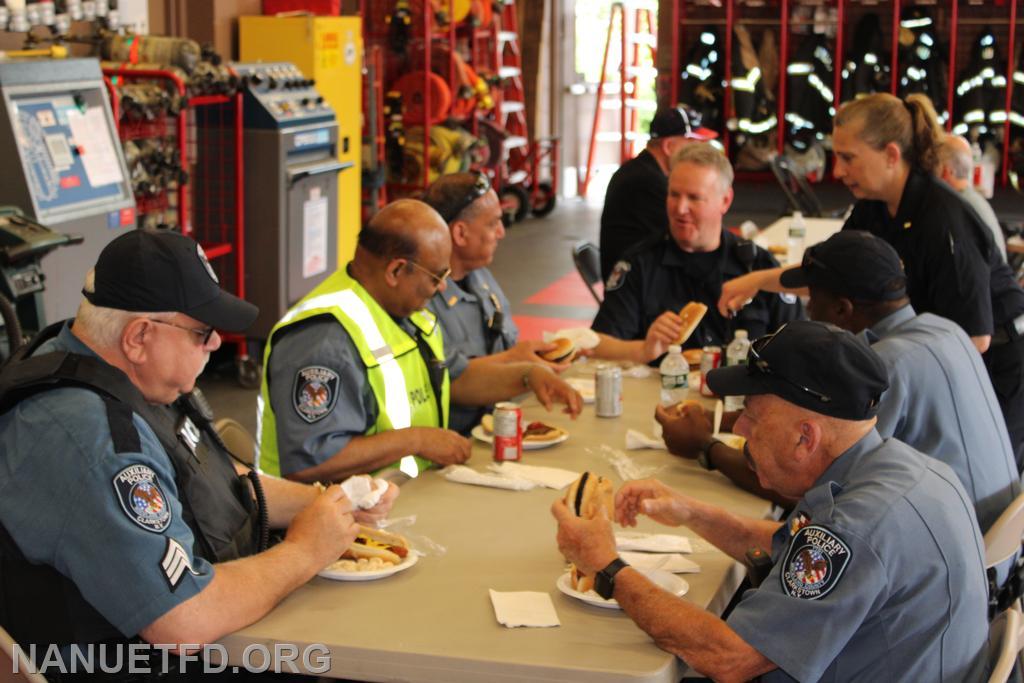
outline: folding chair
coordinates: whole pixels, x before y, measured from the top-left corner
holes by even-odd
[[[770,159],[770,167],[777,181],[785,195],[791,211],[801,211],[805,217],[820,217],[824,215],[821,205],[806,179],[803,175],[794,171],[792,163],[785,155],[778,154]]]
[[[1022,616],[1015,606],[1000,613],[990,624],[989,651],[990,676],[987,683],[1005,683],[1009,680],[1022,645],[1020,636]]]
[[[595,284],[602,282],[600,264],[600,250],[594,243],[586,241],[581,241],[572,247],[572,256],[575,266],[598,305],[602,304],[602,299],[595,288]]]
[[[16,643],[10,635],[4,628],[0,626],[0,681],[21,681],[33,683],[46,683],[46,678],[39,673],[35,673],[32,663],[21,649],[16,647]],[[17,660],[18,673],[14,673],[14,664]]]
[[[230,452],[243,462],[251,466],[254,464],[256,452],[256,440],[245,427],[235,420],[230,418],[221,418],[214,423],[214,429],[221,437]]]
[[[1020,577],[1016,568],[1011,573],[1004,587],[997,587],[995,579],[995,568],[1021,551],[1024,534],[1024,493],[1020,493],[1000,515],[984,536],[985,556],[985,565],[989,580],[990,594],[990,610],[1003,610],[1012,605],[1019,605],[1020,589]]]

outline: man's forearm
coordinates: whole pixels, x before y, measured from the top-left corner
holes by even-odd
[[[285,480],[265,473],[260,473],[260,480],[267,504],[270,528],[284,528],[288,526],[295,515],[312,501],[319,493],[316,489],[308,484]],[[249,469],[236,464],[235,469],[241,475],[245,475]]]
[[[717,681],[724,680],[747,681],[777,667],[742,639],[722,620],[659,588],[637,571],[627,568],[616,574],[614,598],[641,629],[648,633],[659,647],[682,658],[696,671]]]
[[[315,466],[287,475],[288,480],[310,483],[318,481],[325,483],[341,481],[353,475],[369,473],[393,463],[406,455],[418,454],[421,449],[421,429],[417,427],[382,432],[371,436],[353,436],[347,445],[329,459]]]
[[[652,359],[645,357],[644,340],[624,340],[602,333],[598,333],[599,343],[593,350],[592,356],[597,359],[627,361],[643,364],[648,362]]]
[[[306,582],[322,568],[315,565],[308,553],[294,543],[284,541],[265,552],[253,556],[216,565],[213,579],[201,592],[174,608],[141,631],[142,638],[151,643],[210,643],[263,617],[287,595]]]
[[[473,359],[461,375],[451,385],[452,403],[471,406],[485,406],[508,399],[530,390],[527,380],[530,372],[536,365],[523,362],[497,364],[475,362],[479,359]]]
[[[742,451],[731,448],[723,443],[719,442],[714,444],[708,454],[708,461],[714,468],[723,474],[741,489],[787,507],[792,506],[795,502],[770,489],[766,489],[761,486],[756,473],[750,468]]]
[[[758,520],[739,517],[719,507],[694,500],[689,503],[689,516],[684,522],[686,526],[710,542],[732,558],[744,563],[747,549],[755,548],[770,550],[772,535],[781,524],[775,521]]]

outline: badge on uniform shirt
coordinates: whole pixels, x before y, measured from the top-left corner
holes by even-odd
[[[194,575],[199,575],[192,567],[187,553],[179,542],[172,538],[167,537],[166,549],[160,563],[161,570],[172,592],[179,586],[187,571]]]
[[[330,414],[335,406],[338,392],[339,376],[334,370],[321,366],[309,366],[298,370],[295,381],[293,395],[293,405],[298,415],[305,421],[311,424],[316,422]]]
[[[798,299],[796,295],[791,293],[783,292],[778,294],[780,299],[784,304],[791,305],[796,304]]]
[[[850,549],[841,539],[828,529],[817,525],[808,525],[799,530],[793,538],[783,564],[783,570],[780,575],[783,590],[788,596],[803,599],[814,600],[822,598],[832,591],[838,584],[851,557]]]
[[[621,287],[625,282],[626,276],[631,269],[631,263],[624,261],[619,261],[615,264],[611,273],[609,276],[605,286],[605,291],[614,291]]]
[[[146,465],[131,465],[123,469],[115,475],[112,481],[119,502],[128,518],[143,529],[156,533],[161,533],[167,529],[171,520],[171,510],[168,502],[157,481],[155,472]]]

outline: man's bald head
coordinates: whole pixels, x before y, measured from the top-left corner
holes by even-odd
[[[959,190],[970,183],[973,173],[974,164],[972,151],[969,143],[964,137],[952,134],[944,134],[939,149],[940,177],[955,189]]]
[[[399,199],[389,204],[375,214],[358,235],[358,245],[367,252],[387,262],[393,259],[415,259],[423,248],[449,239],[448,226],[437,212],[424,202],[413,199]]]

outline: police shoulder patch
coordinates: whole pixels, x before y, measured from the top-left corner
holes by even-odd
[[[793,537],[783,563],[780,575],[783,591],[790,597],[813,600],[823,598],[837,586],[851,558],[851,552],[846,543],[830,530],[822,526],[812,524],[799,529]]]
[[[624,283],[628,273],[631,269],[631,265],[628,261],[620,260],[615,264],[611,273],[609,276],[605,285],[605,291],[614,291],[621,287]]]
[[[339,375],[329,368],[321,366],[309,366],[301,369],[297,372],[293,389],[293,405],[297,414],[305,421],[311,424],[316,422],[330,414],[334,408],[337,400],[339,380]]]
[[[136,464],[124,468],[115,475],[112,481],[118,501],[128,518],[143,529],[155,533],[161,533],[167,529],[171,520],[171,508],[157,481],[156,474],[149,466]]]

